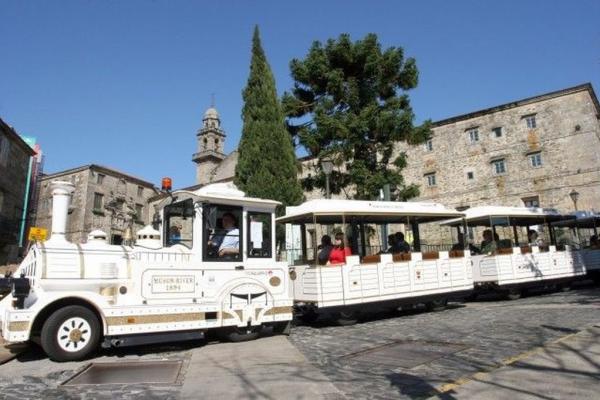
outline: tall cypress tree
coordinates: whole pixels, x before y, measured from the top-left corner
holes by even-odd
[[[250,196],[277,200],[286,205],[294,205],[299,203],[303,197],[302,189],[297,179],[298,167],[292,140],[285,126],[283,111],[276,92],[275,81],[261,44],[258,26],[256,26],[253,34],[250,72],[247,85],[243,91],[244,106],[242,111],[243,125],[242,134],[238,150],[239,157],[235,172],[235,184]]]

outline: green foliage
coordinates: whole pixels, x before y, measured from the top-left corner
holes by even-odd
[[[243,124],[242,135],[238,150],[239,158],[236,166],[234,182],[242,190],[250,196],[277,200],[286,205],[295,205],[302,201],[303,195],[301,187],[297,179],[298,166],[292,141],[285,128],[284,117],[276,91],[275,81],[261,45],[258,27],[254,31],[252,46],[252,54],[249,78],[243,93],[244,106],[242,112]]]
[[[382,51],[376,35],[371,33],[361,40],[352,43],[349,35],[343,33],[337,40],[329,39],[324,47],[319,41],[314,42],[304,60],[293,59],[290,64],[291,74],[295,82],[291,93],[286,92],[283,97],[283,107],[288,120],[288,130],[298,143],[305,147],[309,154],[318,159],[331,158],[338,167],[331,176],[331,191],[337,193],[348,188],[354,190],[356,199],[371,199],[376,197],[384,184],[391,184],[393,198],[405,200],[418,195],[418,186],[405,184],[401,172],[406,165],[406,154],[394,155],[394,144],[398,142],[413,144],[423,143],[431,134],[429,121],[418,127],[413,126],[414,115],[406,92],[416,87],[418,82],[418,73],[415,60],[411,58],[405,59],[402,48],[391,47]],[[302,183],[306,189],[325,188],[325,179],[322,171],[317,171],[317,175],[306,178]]]

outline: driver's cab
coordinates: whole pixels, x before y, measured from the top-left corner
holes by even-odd
[[[174,191],[162,204],[162,228],[163,248],[190,254],[193,259],[207,263],[218,263],[223,266],[234,262],[237,269],[243,268],[242,263],[251,265],[264,263],[265,259],[275,261],[275,237],[274,220],[275,210],[279,203],[275,201],[247,197],[231,183],[207,185],[195,191]]]

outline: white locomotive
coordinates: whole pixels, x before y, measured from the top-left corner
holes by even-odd
[[[232,185],[224,184],[208,185],[196,191],[175,191],[161,203],[162,215],[161,232],[148,226],[138,232],[135,246],[109,245],[102,231],[92,231],[86,244],[70,243],[65,237],[69,201],[74,188],[70,182],[53,182],[52,234],[47,242],[33,245],[13,277],[4,277],[0,283],[12,291],[0,303],[0,326],[3,338],[8,342],[37,341],[50,358],[58,361],[77,360],[86,357],[100,345],[106,347],[174,340],[199,338],[206,330],[218,328],[232,340],[247,340],[256,337],[261,327],[271,324],[276,331],[287,333],[292,317],[292,300],[290,296],[288,266],[275,260],[275,228],[274,213],[278,202],[247,197]]]

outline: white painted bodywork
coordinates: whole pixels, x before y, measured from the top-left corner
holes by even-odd
[[[191,249],[179,244],[167,247],[116,246],[93,240],[85,244],[74,244],[63,239],[34,244],[14,276],[23,274],[30,279],[32,289],[25,301],[25,309],[14,309],[11,294],[0,302],[0,324],[3,339],[10,342],[30,340],[32,322],[44,308],[56,301],[68,298],[81,299],[93,307],[102,320],[103,332],[107,336],[197,329],[202,330],[219,327],[257,325],[278,321],[292,320],[292,300],[290,296],[288,265],[275,261],[274,250],[271,258],[249,258],[244,245],[243,261],[219,262],[203,262],[201,255],[202,202],[243,206],[243,230],[247,229],[247,211],[273,212],[278,202],[244,197],[243,192],[206,187],[196,192],[174,192],[181,197],[190,196],[195,200],[195,217],[193,222],[194,244]],[[272,243],[275,242],[274,218],[272,217],[273,232]]]
[[[583,260],[577,251],[573,251],[569,248],[563,251],[557,251],[555,246],[549,246],[548,251],[541,252],[538,246],[532,246],[530,253],[522,253],[520,247],[515,247],[512,254],[480,255],[471,256],[473,263],[473,279],[476,285],[484,283],[493,283],[499,286],[568,278],[585,275],[586,271]]]
[[[327,307],[363,304],[384,301],[415,298],[426,296],[473,290],[472,270],[469,256],[457,258],[448,258],[448,252],[440,252],[440,258],[436,260],[421,260],[421,253],[412,253],[412,261],[394,262],[391,254],[381,254],[381,263],[360,264],[358,256],[348,256],[346,264],[330,266],[301,265],[292,267],[296,276],[292,283],[294,301],[301,303],[311,303],[320,308]]]

